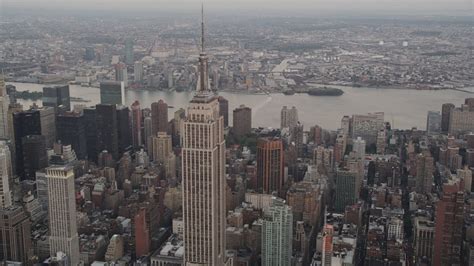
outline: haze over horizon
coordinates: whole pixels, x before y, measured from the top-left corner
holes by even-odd
[[[203,1],[208,12],[230,13],[243,12],[242,15],[251,14],[274,15],[287,15],[291,16],[302,15],[336,15],[340,14],[393,15],[470,15],[473,11],[472,1],[466,0],[341,0],[295,0],[291,1],[277,0],[231,0],[227,1],[217,0],[202,1],[198,0],[154,0],[72,0],[68,1],[58,0],[0,0],[0,13],[4,13],[10,10],[18,10],[25,11],[29,9],[39,10],[88,11],[109,11],[137,13],[164,12],[194,12]]]

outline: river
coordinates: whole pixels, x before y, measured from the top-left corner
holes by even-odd
[[[317,124],[327,129],[337,129],[340,125],[340,121],[343,115],[362,114],[370,112],[385,112],[385,120],[393,123],[395,128],[406,129],[414,127],[421,129],[426,129],[426,117],[428,111],[441,111],[441,104],[450,102],[458,106],[463,103],[465,98],[474,97],[473,95],[465,92],[450,90],[426,91],[417,90],[393,89],[356,88],[349,87],[331,86],[343,89],[345,93],[341,96],[334,97],[328,96],[310,96],[306,94],[285,95],[281,94],[260,95],[222,92],[218,94],[229,100],[229,120],[232,121],[232,110],[242,104],[252,107],[252,127],[280,127],[280,111],[283,106],[297,106],[299,119],[304,125],[306,129]],[[172,118],[175,110],[186,107],[193,94],[192,92],[142,91],[126,90],[126,102],[129,106],[133,101],[138,100],[143,108],[150,107],[151,103],[162,99],[174,108],[169,109],[169,117]],[[79,104],[93,105],[99,103],[100,99],[99,88],[83,87],[76,85],[70,85],[70,91],[71,97],[78,97],[91,101]],[[17,90],[41,91],[44,84],[22,83],[6,83],[16,86]],[[20,100],[26,109],[33,101]],[[72,101],[72,105],[78,104]],[[38,101],[39,106],[42,101]]]

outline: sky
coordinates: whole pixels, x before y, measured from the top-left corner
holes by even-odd
[[[459,14],[466,15],[474,15],[473,0],[0,0],[0,8],[5,12],[10,8],[15,8],[79,10],[111,10],[148,11],[154,10],[159,11],[191,11],[196,9],[203,1],[207,10],[211,12],[259,12],[286,14],[290,15],[302,13],[309,14],[323,14],[328,12],[336,14],[353,12],[371,14],[371,13],[392,14],[405,15],[403,14],[413,15],[417,14],[426,15],[455,15]]]

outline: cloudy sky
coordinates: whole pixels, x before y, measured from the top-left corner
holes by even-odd
[[[213,11],[231,12],[237,10],[244,12],[261,12],[296,13],[300,12],[311,13],[322,13],[326,12],[337,13],[345,13],[353,11],[360,13],[367,13],[378,12],[396,14],[418,14],[430,15],[443,14],[447,15],[456,14],[473,14],[473,0],[203,0],[92,0],[0,0],[0,8],[7,10],[11,7],[30,8],[57,9],[105,10],[127,9],[136,11],[143,10],[183,10],[190,11],[195,9],[199,5],[204,2],[206,6],[206,10]]]

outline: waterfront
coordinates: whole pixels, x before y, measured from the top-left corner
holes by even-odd
[[[232,122],[232,110],[242,103],[252,108],[252,126],[279,127],[280,121],[280,111],[283,105],[298,107],[299,119],[304,124],[306,129],[316,124],[328,129],[337,129],[340,125],[340,120],[343,115],[361,114],[380,111],[385,112],[385,121],[394,122],[395,128],[406,129],[413,127],[425,129],[427,112],[431,110],[440,111],[443,103],[451,102],[458,106],[463,103],[465,98],[473,96],[465,92],[450,90],[424,91],[418,90],[391,89],[359,88],[332,86],[344,90],[344,94],[336,97],[320,96],[311,96],[304,94],[285,95],[281,94],[262,95],[222,92],[222,96],[229,100],[229,117]],[[162,99],[175,108],[169,108],[169,118],[171,119],[175,110],[186,107],[193,94],[192,92],[142,91],[126,90],[126,102],[129,106],[133,101],[138,100],[143,108],[150,107],[151,103]],[[70,89],[71,97],[78,97],[91,101],[87,103],[71,103],[78,104],[94,105],[100,101],[99,88],[83,87],[71,84]],[[28,83],[7,83],[14,85],[19,90],[41,91],[44,85]],[[21,100],[26,109],[33,101]]]

